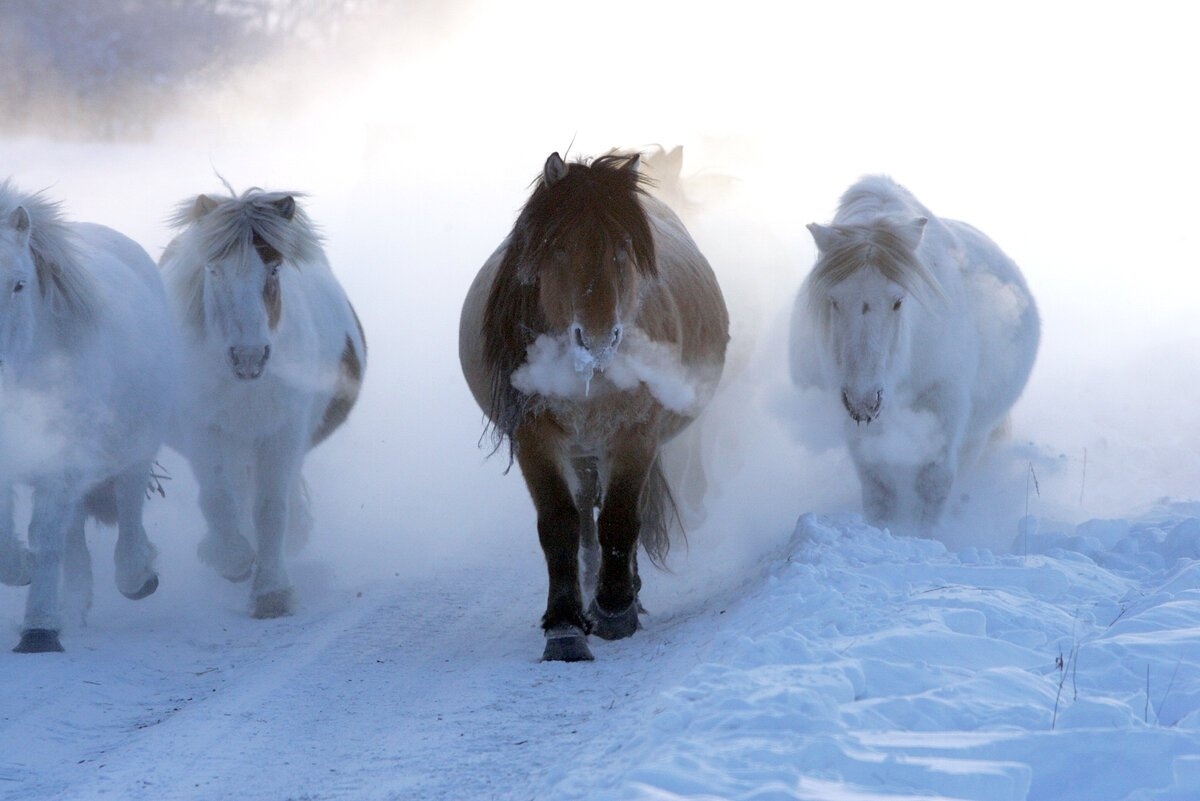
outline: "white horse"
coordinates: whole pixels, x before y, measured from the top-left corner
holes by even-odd
[[[37,195],[22,195],[7,182],[0,184],[0,581],[14,586],[30,585],[19,652],[61,651],[60,585],[77,596],[85,613],[91,601],[92,573],[83,527],[88,516],[118,525],[115,580],[119,590],[130,599],[142,599],[156,590],[155,551],[142,525],[142,512],[153,462],[165,436],[177,377],[178,344],[160,279],[152,260],[141,247],[119,233],[99,225],[64,222],[56,205]],[[13,485],[28,484],[34,491],[27,547],[15,536]]]
[[[170,443],[191,461],[208,530],[199,547],[199,557],[231,582],[252,578],[253,616],[260,618],[278,617],[292,612],[292,595],[283,560],[284,535],[302,540],[311,522],[301,472],[304,456],[345,421],[357,399],[365,366],[366,346],[359,320],[326,260],[317,231],[292,194],[252,190],[222,200],[203,195],[182,204],[173,221],[183,231],[167,246],[160,263],[169,296],[183,330],[185,375]],[[256,536],[256,548],[246,538],[251,528]]]
[[[871,521],[930,526],[940,520],[959,469],[975,458],[992,433],[1004,430],[1009,410],[1021,394],[1032,369],[1039,341],[1039,322],[1035,304],[1017,266],[987,237],[966,223],[936,218],[905,189],[884,176],[865,177],[845,192],[831,226],[808,225],[818,248],[818,260],[799,293],[793,313],[791,356],[794,380],[838,394],[847,414],[844,432],[862,485],[863,510]]]

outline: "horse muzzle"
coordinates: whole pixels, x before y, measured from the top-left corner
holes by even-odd
[[[270,344],[260,347],[230,347],[227,353],[229,362],[235,376],[242,380],[251,380],[259,378],[263,373],[271,352]]]
[[[870,423],[879,416],[883,401],[883,390],[879,389],[861,396],[853,395],[847,390],[842,389],[842,402],[853,420],[857,423]]]
[[[612,361],[615,356],[623,335],[623,327],[619,324],[600,336],[589,334],[581,325],[575,324],[572,328],[572,345],[576,370],[580,372],[591,371],[603,372]]]

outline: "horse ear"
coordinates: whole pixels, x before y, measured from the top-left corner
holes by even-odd
[[[544,166],[543,176],[545,185],[550,186],[562,179],[567,173],[568,167],[558,153],[554,151],[547,159]]]
[[[816,223],[810,223],[806,227],[811,233],[820,252],[827,252],[835,248],[838,242],[843,238],[841,233],[832,227],[820,225]]]
[[[26,209],[22,206],[18,206],[8,215],[7,224],[17,233],[22,244],[27,243],[30,236],[32,224],[31,219]]]
[[[193,219],[197,220],[205,216],[209,213],[218,205],[218,201],[206,195],[202,194],[197,197],[193,206],[192,213]]]
[[[901,227],[901,233],[907,244],[913,249],[919,246],[923,237],[924,228],[928,222],[928,218],[924,217],[916,217]]]
[[[624,166],[623,169],[634,174],[640,173],[641,155],[642,154],[638,153],[630,157]]]
[[[10,214],[8,220],[8,225],[18,232],[25,233],[29,231],[31,227],[31,219],[26,209],[22,206],[17,206]]]
[[[272,202],[272,204],[283,218],[288,221],[292,220],[296,211],[296,203],[293,196],[289,195]]]

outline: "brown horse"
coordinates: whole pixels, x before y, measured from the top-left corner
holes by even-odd
[[[659,446],[693,421],[711,397],[723,369],[729,317],[715,276],[676,214],[644,191],[636,156],[609,154],[589,163],[566,163],[554,152],[509,235],[482,267],[466,296],[460,323],[460,361],[472,393],[490,420],[497,448],[507,439],[537,509],[537,527],[549,574],[548,601],[542,624],[547,639],[543,660],[589,661],[588,633],[612,640],[632,635],[639,626],[637,547],[639,540],[654,563],[662,565],[677,516],[659,458]],[[595,593],[585,616],[579,566],[582,543],[586,589]]]

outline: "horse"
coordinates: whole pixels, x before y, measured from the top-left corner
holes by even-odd
[[[198,547],[199,558],[232,583],[251,579],[252,615],[261,619],[291,615],[295,603],[284,563],[284,544],[304,543],[312,522],[302,471],[305,455],[347,421],[360,392],[366,364],[366,339],[359,319],[327,261],[317,229],[297,200],[299,193],[251,189],[239,195],[229,188],[230,197],[197,196],[180,204],[170,223],[180,231],[163,252],[159,266],[182,334],[185,374],[168,443],[188,459],[199,486],[199,503],[208,528]]]
[[[11,586],[29,586],[23,627],[17,653],[61,652],[62,590],[86,613],[92,598],[91,560],[85,537],[85,522],[90,518],[119,527],[115,553],[115,582],[121,594],[138,601],[157,590],[156,551],[143,527],[142,514],[154,463],[165,436],[177,378],[178,346],[162,283],[149,255],[137,244],[114,230],[94,224],[65,221],[58,204],[38,194],[23,194],[6,181],[0,184],[0,581]],[[15,486],[29,485],[34,493],[26,547],[14,534]]]
[[[869,521],[927,528],[940,523],[959,469],[973,462],[990,437],[1005,433],[1009,411],[1024,389],[1036,356],[1041,329],[1036,306],[1019,268],[985,235],[966,223],[936,217],[907,190],[886,176],[867,176],[845,191],[831,225],[809,224],[819,255],[794,302],[790,345],[792,377],[800,386],[815,386],[839,397],[846,414],[843,432],[861,484],[863,509]]]
[[[588,633],[610,640],[631,636],[639,626],[637,547],[639,542],[656,565],[662,565],[679,519],[659,457],[659,447],[695,419],[713,395],[721,375],[729,336],[727,309],[714,273],[675,213],[646,192],[637,156],[611,152],[592,161],[565,162],[556,152],[550,155],[511,231],[477,273],[465,299],[460,319],[459,356],[466,383],[486,417],[497,449],[509,443],[509,465],[517,461],[536,509],[538,537],[546,559],[550,587],[542,625],[546,640],[543,661],[591,661]],[[592,597],[585,615],[579,565],[582,544],[585,586]]]

